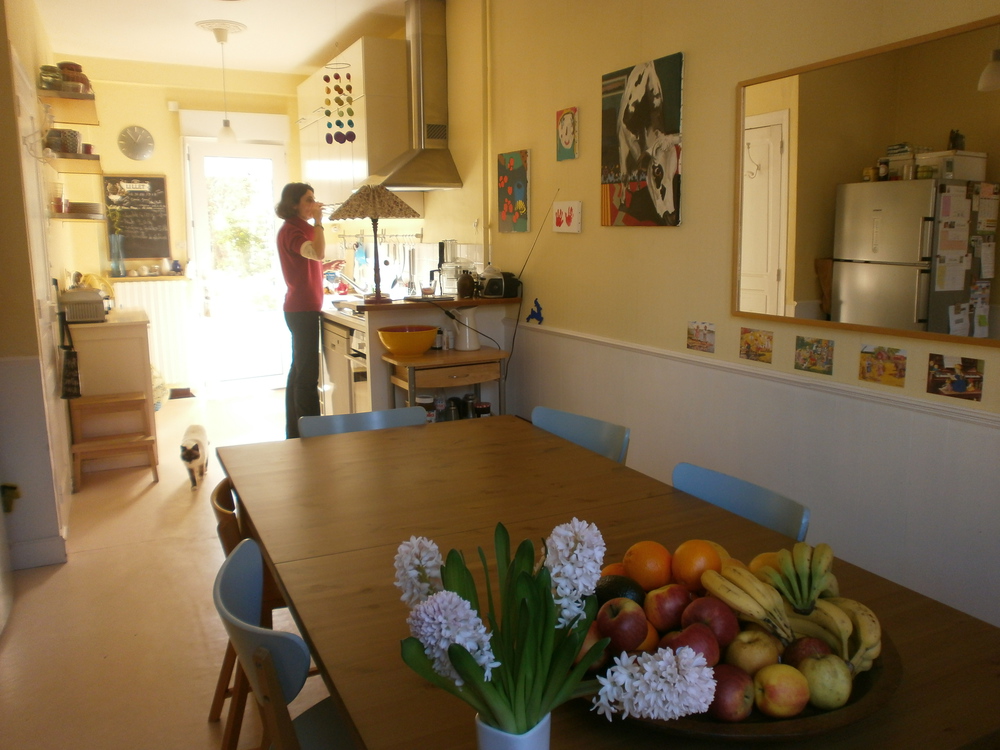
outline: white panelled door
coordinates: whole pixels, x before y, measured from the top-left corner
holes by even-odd
[[[741,234],[739,307],[740,311],[783,315],[786,277],[788,200],[787,193],[787,155],[784,148],[788,126],[788,111],[777,112],[747,117],[744,130]]]

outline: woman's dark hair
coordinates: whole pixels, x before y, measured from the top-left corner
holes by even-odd
[[[279,218],[286,220],[294,217],[298,215],[298,205],[304,195],[309,191],[313,191],[312,187],[305,183],[288,183],[282,190],[280,201],[275,208],[275,212]]]

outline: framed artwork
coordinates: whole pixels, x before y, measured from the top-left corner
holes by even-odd
[[[772,363],[773,343],[773,331],[768,331],[741,327],[739,357],[745,359],[770,364]]]
[[[859,380],[899,387],[905,387],[907,354],[906,350],[892,347],[869,345],[863,345],[860,350],[859,367]]]
[[[606,226],[677,226],[681,220],[681,117],[683,53],[670,55],[602,76],[601,177],[601,225]]]
[[[928,360],[927,393],[974,401],[981,401],[983,391],[985,362],[979,359],[936,354],[929,354]]]
[[[833,371],[834,347],[834,340],[797,336],[796,339],[794,361],[794,369],[826,375],[832,375]]]
[[[529,232],[529,149],[498,154],[498,199],[499,233]]]
[[[553,221],[552,228],[554,232],[573,233],[580,233],[582,230],[582,201],[557,201],[553,203],[552,220]]]
[[[576,106],[556,111],[556,127],[557,131],[556,146],[556,157],[558,161],[578,158],[579,133],[578,128],[578,111]]]
[[[687,329],[687,339],[686,344],[688,349],[709,353],[715,353],[715,324],[706,322],[689,321]]]
[[[104,196],[109,236],[116,234],[123,236],[123,254],[125,259],[160,259],[170,257],[169,229],[164,176],[103,175]]]

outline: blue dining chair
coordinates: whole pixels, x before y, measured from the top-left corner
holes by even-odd
[[[244,539],[226,558],[216,578],[213,593],[214,602],[248,680],[260,711],[264,728],[264,746],[276,750],[331,750],[358,747],[351,723],[328,696],[292,720],[287,706],[300,692],[309,672],[310,653],[303,639],[295,633],[271,630],[254,625],[260,618],[263,584],[263,564],[260,548],[253,539]]]
[[[419,405],[405,408],[391,409],[338,415],[304,416],[299,418],[299,430],[301,438],[306,438],[324,435],[424,424],[427,420],[427,411]]]
[[[799,541],[803,541],[807,533],[810,517],[810,509],[796,501],[747,481],[719,472],[683,462],[676,465],[673,471],[671,483],[677,489],[711,503]]]
[[[625,463],[629,443],[630,429],[625,427],[601,420],[537,405],[531,412],[531,421],[535,426],[557,435],[599,454],[623,464]]]

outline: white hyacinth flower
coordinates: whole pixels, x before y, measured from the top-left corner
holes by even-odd
[[[668,720],[707,711],[714,697],[716,683],[713,670],[707,666],[704,656],[685,646],[675,650],[663,648],[652,654],[630,655],[623,653],[608,671],[606,676],[597,676],[602,687],[592,701],[595,709],[610,720],[615,713],[622,712],[624,717],[634,716],[647,719]]]
[[[410,540],[400,543],[394,560],[395,572],[395,585],[402,590],[401,600],[411,607],[425,600],[432,594],[443,589],[440,571],[443,561],[442,556],[436,543],[424,537],[411,536]]]
[[[600,577],[606,546],[602,536],[596,525],[574,518],[569,522],[555,527],[546,541],[546,558],[543,564],[550,570],[554,601],[559,610],[559,620],[556,627],[563,628],[569,626],[584,613],[584,599],[594,593]]]
[[[486,681],[490,681],[492,670],[500,665],[495,660],[490,644],[491,636],[476,612],[467,601],[454,592],[445,590],[436,593],[414,607],[407,620],[411,633],[423,645],[425,654],[432,660],[434,670],[442,676],[452,679],[458,687],[464,684],[462,679],[451,663],[448,654],[450,644],[462,645],[484,670]]]

